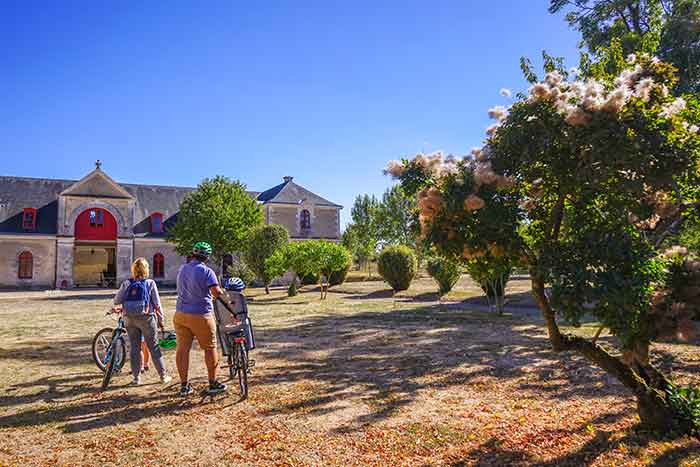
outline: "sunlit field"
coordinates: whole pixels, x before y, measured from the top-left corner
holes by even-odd
[[[528,294],[527,280],[510,282],[508,312],[501,317],[490,311],[479,290],[465,276],[450,296],[438,303],[433,282],[425,277],[395,298],[380,281],[349,282],[332,290],[324,302],[316,288],[306,286],[298,296],[288,299],[283,288],[266,295],[258,288],[251,291],[250,313],[255,325],[258,347],[250,356],[257,362],[250,377],[250,398],[238,404],[235,392],[212,400],[196,396],[185,399],[176,397],[177,383],[164,388],[151,368],[142,387],[129,387],[128,363],[106,392],[100,392],[101,374],[91,360],[90,347],[94,332],[115,322],[105,316],[113,291],[3,292],[0,300],[0,465],[412,465],[697,465],[700,460],[700,443],[687,438],[665,437],[639,429],[633,395],[576,355],[560,359],[551,353],[542,324]],[[665,345],[653,348],[660,364],[681,381],[700,381],[700,352],[693,346]],[[204,363],[196,348],[191,366],[196,390],[205,387]],[[174,311],[175,291],[162,292],[169,324]],[[176,377],[173,349],[165,355],[171,374]],[[593,334],[595,322],[573,331]]]

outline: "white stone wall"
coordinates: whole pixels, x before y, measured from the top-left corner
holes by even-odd
[[[33,238],[29,236],[25,238],[18,237],[4,238],[0,239],[0,287],[35,287],[39,288],[46,287],[53,287],[55,281],[56,239],[51,237]],[[33,279],[18,279],[19,256],[22,251],[30,251],[33,256]]]
[[[134,239],[134,246],[133,253],[134,259],[138,257],[142,257],[146,258],[149,264],[152,276],[153,274],[153,258],[156,253],[160,253],[164,255],[165,269],[163,278],[153,278],[160,282],[167,284],[174,285],[176,280],[177,273],[181,265],[185,263],[185,258],[176,253],[174,245],[163,239],[137,239]]]

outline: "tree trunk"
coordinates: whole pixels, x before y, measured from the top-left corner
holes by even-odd
[[[269,285],[270,284],[266,284],[265,287],[265,292],[266,294],[270,294]]]
[[[502,315],[504,310],[504,295],[498,295],[498,294],[494,297],[495,301],[495,305],[496,311],[498,315]]]
[[[666,390],[671,382],[657,369],[649,363],[648,352],[648,345],[640,345],[618,357],[610,353],[598,344],[581,337],[561,333],[557,324],[555,314],[544,291],[544,282],[531,267],[532,287],[533,293],[544,318],[548,331],[550,342],[554,351],[573,351],[577,352],[606,372],[614,377],[634,393],[637,399],[638,414],[642,424],[659,431],[666,432],[673,430],[688,432],[690,428],[686,421],[681,420],[666,400]]]

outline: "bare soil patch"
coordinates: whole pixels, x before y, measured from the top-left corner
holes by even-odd
[[[479,290],[466,277],[444,303],[438,303],[433,282],[420,278],[410,290],[393,298],[382,282],[351,282],[331,291],[323,303],[312,286],[290,299],[281,288],[267,296],[255,289],[250,307],[259,347],[251,356],[256,360],[248,400],[238,404],[232,395],[213,401],[175,398],[176,385],[161,387],[152,369],[144,386],[131,389],[127,372],[118,375],[110,391],[99,392],[101,374],[89,357],[92,334],[113,322],[103,316],[110,303],[113,291],[0,293],[0,465],[443,465],[699,465],[700,443],[687,438],[643,432],[637,425],[633,397],[620,385],[576,355],[556,356],[550,351],[540,318],[527,307],[527,281],[512,281],[509,288],[512,311],[500,317],[484,309]],[[700,353],[695,346],[667,345],[654,347],[659,362],[683,381],[700,383]],[[205,370],[200,351],[193,351],[191,368],[196,386],[205,387]],[[169,323],[174,309],[174,291],[163,291]],[[166,351],[166,362],[175,377],[174,351]],[[596,323],[588,323],[574,332],[594,333]]]

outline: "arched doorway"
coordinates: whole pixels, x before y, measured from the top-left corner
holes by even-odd
[[[98,207],[94,207],[85,210],[78,215],[75,222],[75,240],[73,278],[75,286],[114,286],[116,282],[116,245],[118,226],[116,219],[108,210]]]

